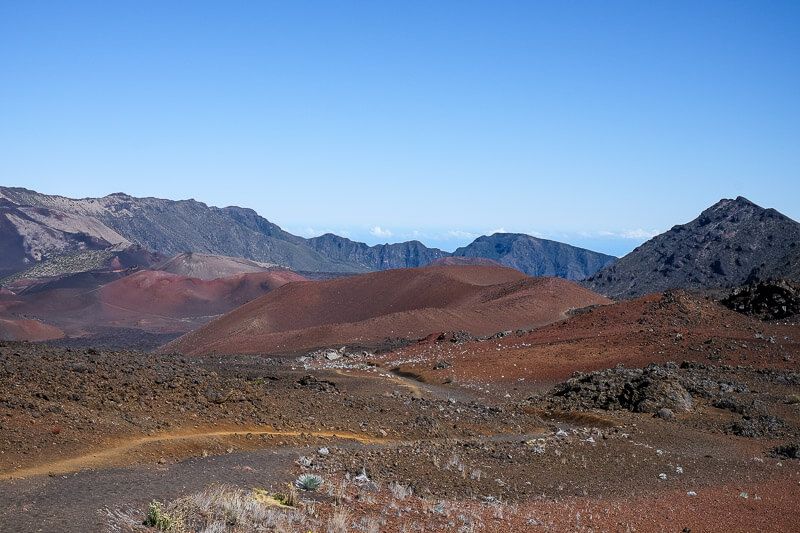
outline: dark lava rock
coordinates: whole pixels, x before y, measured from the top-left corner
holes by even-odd
[[[795,443],[790,443],[778,446],[773,449],[773,455],[777,457],[785,458],[790,459],[800,459],[800,441]]]
[[[762,415],[754,417],[745,416],[741,420],[734,423],[728,428],[729,432],[738,436],[751,438],[770,437],[774,437],[782,435],[787,423],[781,419],[771,415]]]
[[[753,283],[733,289],[729,295],[721,300],[722,304],[735,311],[757,317],[763,320],[772,320],[785,318],[800,314],[800,286],[784,280],[764,281]]]
[[[596,408],[608,410],[628,410],[636,412],[656,413],[663,408],[675,411],[687,412],[692,410],[694,406],[691,394],[686,390],[674,369],[666,366],[651,365],[643,369],[632,369],[618,368],[578,375],[559,385],[551,393],[552,398],[561,399],[570,407],[587,408]]]
[[[305,375],[295,383],[295,388],[303,388],[320,392],[339,392],[335,383],[327,380],[320,380],[311,375]]]
[[[743,402],[735,398],[724,396],[711,403],[715,408],[723,409],[746,416],[756,416],[766,414],[766,406],[759,400],[753,400],[749,402]]]
[[[456,344],[460,344],[475,339],[470,333],[466,331],[460,330],[461,331],[445,332],[441,333],[436,339],[437,342],[451,342]]]

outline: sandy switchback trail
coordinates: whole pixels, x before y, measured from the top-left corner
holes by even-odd
[[[112,442],[110,446],[81,455],[66,459],[49,462],[21,469],[0,472],[0,478],[20,478],[53,474],[64,474],[92,468],[101,468],[131,464],[131,454],[143,447],[150,444],[169,446],[179,443],[192,444],[207,439],[253,435],[259,436],[263,435],[283,437],[312,437],[349,440],[364,444],[385,444],[390,440],[346,431],[307,431],[281,430],[257,428],[249,429],[240,428],[233,430],[206,430],[200,429],[188,432],[165,433],[156,435],[123,439]]]

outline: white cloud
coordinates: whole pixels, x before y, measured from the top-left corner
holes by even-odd
[[[639,228],[637,229],[633,229],[617,231],[599,230],[601,231],[594,232],[594,236],[614,238],[618,238],[634,240],[646,240],[656,236],[663,232],[656,230],[647,230]],[[589,237],[593,236],[590,232],[580,232],[580,236]]]
[[[287,228],[287,231],[296,235],[308,238],[319,236],[325,233],[325,231],[320,230],[310,227],[303,228],[293,228],[291,229]]]
[[[486,234],[491,235],[492,235],[496,233],[507,233],[506,229],[502,227],[498,228],[491,230]]]
[[[394,234],[390,230],[382,228],[376,225],[370,229],[370,234],[377,237],[386,238],[390,237]]]
[[[450,230],[446,232],[445,238],[454,239],[473,239],[478,238],[479,234],[467,231],[461,230]]]
[[[660,231],[656,230],[646,230],[639,228],[640,229],[626,230],[621,233],[621,236],[627,239],[633,239],[637,240],[644,239],[649,239],[661,233]]]

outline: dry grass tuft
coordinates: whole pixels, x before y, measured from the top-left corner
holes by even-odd
[[[197,532],[208,533],[263,531],[294,531],[300,529],[307,529],[310,518],[298,510],[285,506],[290,497],[286,497],[283,502],[259,489],[247,491],[223,485],[213,485],[202,491],[166,504],[151,505],[148,511],[148,524],[162,531],[168,531],[172,533]]]

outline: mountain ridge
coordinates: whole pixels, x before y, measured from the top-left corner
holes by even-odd
[[[308,239],[289,233],[251,209],[236,206],[216,207],[194,200],[171,200],[152,197],[139,198],[123,193],[114,193],[98,198],[73,199],[56,195],[48,195],[18,187],[0,187],[0,203],[18,208],[44,209],[67,216],[96,221],[95,235],[107,235],[96,247],[115,245],[119,239],[142,246],[166,256],[189,252],[227,256],[280,265],[296,271],[339,273],[360,273],[399,268],[420,267],[439,259],[456,255],[436,248],[430,248],[418,241],[369,246],[331,233]],[[562,275],[571,279],[582,279],[615,258],[561,243],[556,246],[541,243],[545,241],[527,235],[520,248],[527,246],[528,250],[506,255],[495,254],[490,258],[529,274]],[[47,227],[32,233],[0,217],[0,225],[6,223],[4,242],[36,242],[37,236],[48,231]],[[24,252],[24,246],[15,246],[15,259],[5,266],[6,273],[40,259]],[[467,245],[462,251],[466,256],[480,257],[479,252]],[[487,239],[503,239],[502,234],[495,234]],[[79,241],[69,250],[81,249]],[[559,265],[548,269],[542,265]],[[548,257],[552,252],[559,257]]]

